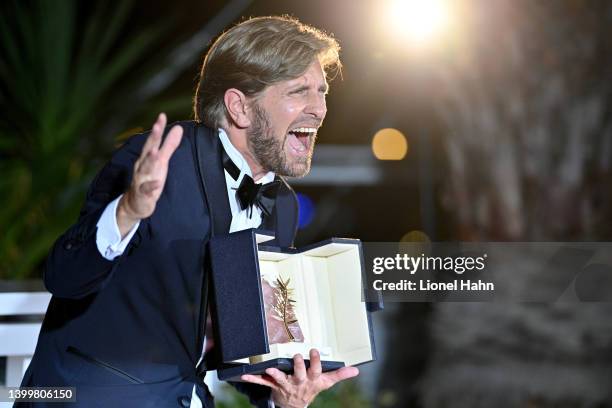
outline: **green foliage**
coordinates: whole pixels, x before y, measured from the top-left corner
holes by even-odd
[[[119,83],[123,95],[137,89],[145,78],[125,84],[120,82],[141,63],[165,27],[142,29],[127,39],[121,37],[132,7],[132,1],[113,3],[98,1],[93,12],[84,13],[83,4],[74,0],[35,0],[3,2],[0,17],[0,46],[3,56],[0,62],[0,170],[0,198],[0,279],[33,277],[53,242],[77,217],[86,187],[99,164],[92,160],[100,156],[101,134],[119,108],[125,118],[136,108],[124,100],[120,109],[116,102]]]
[[[348,380],[336,385],[330,389],[323,392],[309,405],[309,408],[367,408],[371,407],[371,403],[364,397],[356,381]],[[247,398],[232,387],[227,385],[224,390],[224,394],[228,397],[222,401],[218,400],[215,401],[217,408],[250,408],[252,407]]]
[[[358,386],[358,382],[349,380],[341,383],[328,390],[321,393],[309,407],[310,408],[367,408],[371,407],[371,403],[365,398]]]
[[[217,399],[215,401],[215,406],[218,408],[253,408],[249,401],[247,397],[243,394],[239,392],[233,387],[228,384],[224,383],[223,392],[225,397],[223,400]]]

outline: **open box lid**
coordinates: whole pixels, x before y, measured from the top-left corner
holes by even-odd
[[[230,363],[243,358],[268,354],[270,350],[266,321],[260,266],[260,262],[272,262],[285,260],[291,257],[302,256],[315,264],[321,260],[350,251],[352,262],[360,268],[362,282],[365,277],[363,273],[363,259],[360,240],[335,238],[300,249],[283,249],[272,246],[266,246],[264,242],[274,238],[271,234],[257,230],[250,229],[211,239],[209,244],[212,276],[213,296],[212,315],[217,347],[221,363]],[[375,353],[370,316],[366,313],[363,330],[367,330],[365,341],[369,341],[371,360],[375,359]],[[361,313],[382,309],[381,302],[370,303],[361,307]],[[363,294],[363,286],[359,286],[356,290]]]

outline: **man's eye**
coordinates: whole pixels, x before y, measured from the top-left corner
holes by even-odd
[[[308,91],[305,89],[298,89],[293,91],[290,93],[297,95],[301,95],[306,93]]]

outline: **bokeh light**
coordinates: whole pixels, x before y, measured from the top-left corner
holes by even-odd
[[[306,195],[301,193],[297,193],[299,212],[298,227],[301,229],[307,227],[311,223],[314,218],[315,212],[315,206],[312,200]]]
[[[400,238],[400,242],[420,242],[431,243],[430,239],[428,235],[422,231],[418,230],[413,230],[403,235],[401,239]]]
[[[450,13],[448,0],[391,0],[387,12],[387,18],[395,34],[400,36],[403,39],[418,44],[424,43],[441,34],[448,23]]]
[[[429,255],[431,252],[431,241],[429,237],[425,232],[418,230],[413,230],[403,235],[400,240],[399,244],[400,250],[412,256],[419,256],[422,254]],[[411,245],[404,245],[409,244]]]
[[[372,149],[376,158],[380,160],[402,160],[406,155],[408,151],[408,143],[406,138],[403,133],[396,129],[390,128],[385,128],[378,131],[374,136],[372,142]]]

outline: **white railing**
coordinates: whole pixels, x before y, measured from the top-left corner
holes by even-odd
[[[0,292],[0,357],[6,357],[6,369],[5,386],[18,386],[21,382],[22,378],[34,352],[40,329],[51,295],[46,292]],[[27,315],[41,315],[41,321],[18,321]]]

